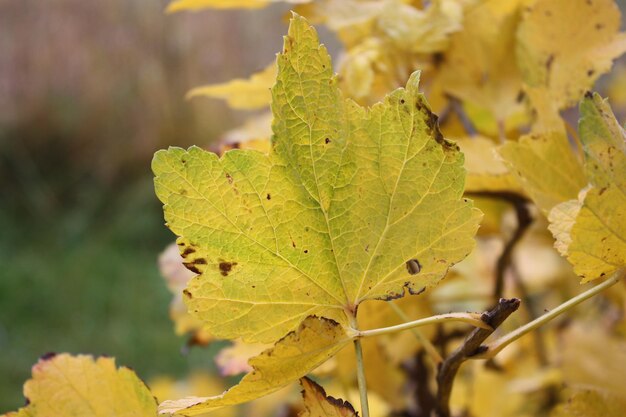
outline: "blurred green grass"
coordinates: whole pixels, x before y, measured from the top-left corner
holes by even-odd
[[[85,194],[74,207],[42,217],[16,215],[17,210],[6,210],[8,203],[0,214],[0,374],[0,412],[14,410],[25,402],[21,394],[22,383],[29,377],[31,367],[41,355],[51,351],[102,354],[116,356],[118,364],[130,365],[144,378],[166,373],[175,376],[183,374],[192,362],[208,362],[205,352],[197,352],[186,358],[179,353],[185,339],[175,336],[168,315],[169,293],[158,272],[156,264],[157,255],[173,238],[166,228],[157,226],[163,223],[161,208],[153,194],[151,178],[144,176],[126,187],[121,194],[110,194],[95,204],[94,197],[102,195],[102,190],[93,189]]]
[[[188,88],[244,76],[265,66],[281,48],[286,4],[252,12],[230,11],[169,15],[162,14],[168,0],[112,0],[108,2],[86,2],[78,0],[50,0],[46,2],[0,2],[0,154],[0,414],[23,405],[22,387],[38,357],[50,351],[115,355],[117,363],[134,368],[145,381],[156,375],[182,376],[190,369],[212,369],[211,357],[216,348],[192,350],[186,357],[179,353],[186,339],[175,336],[167,311],[171,297],[157,269],[157,256],[174,237],[163,224],[162,209],[153,192],[149,160],[155,150],[168,146],[208,145],[218,140],[220,135],[246,118],[233,113],[221,101],[183,99]]]

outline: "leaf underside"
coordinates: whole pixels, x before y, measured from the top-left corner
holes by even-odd
[[[463,157],[457,146],[441,137],[435,117],[418,89],[419,73],[412,74],[406,88],[396,90],[372,108],[363,108],[341,96],[326,48],[319,43],[315,30],[300,16],[293,17],[282,53],[278,57],[278,77],[272,90],[273,136],[270,154],[249,150],[228,150],[222,158],[193,146],[188,151],[178,148],[157,152],[153,161],[156,193],[163,203],[167,224],[176,235],[186,266],[200,275],[190,281],[185,294],[189,310],[203,321],[210,332],[220,338],[241,338],[248,342],[273,342],[293,329],[308,315],[324,316],[345,324],[362,300],[400,297],[407,290],[414,294],[438,283],[449,267],[471,252],[481,213],[462,197],[464,181]]]

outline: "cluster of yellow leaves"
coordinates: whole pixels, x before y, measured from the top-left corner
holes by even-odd
[[[303,417],[357,415],[352,405],[331,397],[306,374],[330,377],[343,398],[354,398],[355,360],[352,345],[357,327],[369,329],[452,310],[483,310],[490,304],[497,261],[519,226],[505,197],[512,194],[526,203],[535,220],[511,255],[512,265],[505,278],[527,291],[527,299],[560,301],[549,289],[570,272],[553,249],[552,231],[559,251],[586,283],[626,267],[626,136],[606,102],[597,95],[582,96],[626,49],[626,36],[619,32],[620,15],[613,0],[433,0],[429,2],[393,0],[322,0],[297,6],[299,12],[333,31],[344,46],[335,77],[328,54],[307,22],[295,15],[276,63],[249,78],[193,89],[188,95],[225,99],[233,109],[270,109],[227,135],[221,157],[195,147],[188,150],[173,148],[154,155],[155,186],[169,227],[180,237],[160,258],[161,269],[174,296],[171,312],[178,334],[190,334],[203,344],[220,337],[235,340],[215,358],[224,376],[247,372],[239,384],[220,395],[221,385],[192,379],[180,385],[169,381],[154,382],[153,392],[161,401],[160,414],[198,415],[211,411],[231,415],[226,407],[274,393],[300,379],[304,401]],[[544,411],[540,397],[564,384],[573,389],[571,401],[555,407],[551,415],[619,415],[626,402],[623,393],[623,369],[601,359],[624,363],[621,350],[601,347],[620,343],[607,330],[586,338],[573,329],[562,347],[553,332],[542,348],[527,342],[499,356],[498,371],[475,363],[460,375],[451,405],[456,412],[484,416],[531,416]],[[156,415],[155,400],[141,381],[127,368],[116,369],[112,359],[62,355],[38,362],[24,391],[31,403],[10,416],[91,415]],[[441,357],[430,341],[447,334],[430,329],[363,340],[367,382],[377,416],[414,407],[405,391],[416,375],[434,375]],[[276,0],[175,0],[168,11],[265,6]],[[565,129],[560,112],[581,100],[579,135]],[[470,256],[481,215],[464,193],[485,213],[475,251]],[[563,361],[563,372],[543,367],[546,360]],[[440,123],[418,87],[420,83],[434,109],[441,113]],[[580,140],[580,156],[569,137]],[[415,295],[437,286],[416,301]],[[449,279],[437,287],[450,268]]]
[[[406,291],[414,293],[437,284],[448,268],[470,253],[480,214],[463,197],[463,163],[459,149],[440,135],[428,105],[417,90],[419,78],[415,73],[405,89],[396,90],[381,103],[367,110],[341,97],[326,49],[318,43],[316,32],[301,17],[294,17],[278,61],[278,77],[272,90],[274,114],[272,148],[268,155],[248,150],[230,150],[221,158],[197,148],[168,150],[156,154],[153,165],[157,194],[163,202],[168,226],[179,235],[178,244],[187,267],[200,275],[192,279],[184,292],[189,309],[212,335],[222,338],[241,338],[246,342],[273,342],[288,332],[295,330],[267,351],[249,361],[253,371],[223,396],[167,402],[162,406],[164,412],[176,411],[189,415],[245,401],[266,394],[308,373],[343,347],[353,336],[354,312],[365,300],[394,298]],[[418,271],[406,267],[407,262],[416,262]],[[291,348],[301,351],[300,355],[287,354]],[[432,212],[442,213],[434,222]],[[416,234],[405,234],[406,229],[416,230]]]
[[[557,240],[556,247],[574,266],[574,270],[585,282],[614,273],[626,264],[626,133],[616,119],[606,102],[596,94],[590,94],[581,103],[581,116],[579,128],[585,156],[585,171],[590,185],[580,192],[577,199],[564,202],[553,208],[550,214],[551,228]]]
[[[423,87],[434,106],[446,115],[441,124],[443,132],[459,138],[458,145],[465,156],[464,166],[468,173],[465,191],[487,215],[483,221],[481,238],[501,252],[503,239],[514,232],[516,221],[508,218],[510,207],[497,196],[511,192],[534,203],[544,216],[549,216],[559,251],[575,265],[575,271],[586,280],[602,277],[625,265],[623,209],[619,199],[606,198],[611,207],[602,210],[612,218],[600,218],[594,225],[578,214],[588,190],[577,196],[593,179],[573,149],[558,111],[574,105],[602,74],[610,70],[613,60],[626,50],[625,36],[619,32],[619,13],[613,1],[557,0],[434,0],[425,8],[421,3],[395,0],[322,0],[297,7],[299,12],[334,31],[344,46],[336,81],[327,71],[328,85],[315,79],[311,66],[330,71],[330,63],[316,47],[316,38],[298,55],[294,50],[303,38],[313,39],[303,30],[291,28],[278,62],[279,74],[270,99],[269,93],[276,67],[272,65],[247,79],[193,90],[190,94],[226,99],[233,108],[259,109],[272,103],[274,136],[270,147],[270,117],[264,115],[232,133],[224,149],[241,147],[285,154],[278,165],[297,171],[307,194],[325,211],[334,196],[322,166],[336,162],[325,146],[336,141],[342,125],[336,114],[356,112],[336,97],[335,81],[344,95],[364,104],[375,103],[404,82],[415,69],[422,70]],[[164,182],[167,218],[169,204],[181,207],[167,221],[180,236],[178,245],[193,249],[192,259],[213,259],[213,272],[202,264],[194,266],[201,275],[190,284],[186,294],[189,307],[218,337],[244,337],[244,341],[271,341],[312,313],[332,318],[345,327],[351,320],[333,312],[331,299],[322,310],[301,306],[297,317],[284,304],[280,316],[273,316],[262,295],[254,301],[241,299],[246,292],[240,284],[251,283],[240,254],[224,254],[227,238],[215,232],[216,218],[205,226],[182,195],[213,200],[209,190],[196,186],[209,180],[198,176],[199,165],[212,167],[211,181],[218,184],[220,199],[234,200],[242,192],[249,219],[239,227],[238,222],[245,214],[233,212],[229,221],[244,236],[248,230],[264,228],[252,220],[259,206],[274,230],[275,250],[281,255],[279,237],[292,246],[300,263],[310,237],[300,234],[276,235],[283,224],[271,212],[275,194],[271,178],[254,183],[246,177],[252,188],[227,192],[238,179],[230,170],[241,174],[259,163],[256,159],[237,164],[228,153],[222,159],[223,169],[199,151],[171,150],[166,166],[171,167],[182,160],[191,166],[182,171],[159,171],[160,161],[156,167],[158,191],[160,175],[185,177],[193,190],[173,191],[176,180]],[[480,270],[494,257],[484,251],[452,273],[453,278],[423,301],[421,315],[431,314],[444,306],[484,308],[489,294],[494,269]],[[399,339],[395,341],[364,341],[365,358],[398,356],[389,367],[367,362],[369,387],[396,411],[407,407],[401,392],[407,381],[398,364],[415,353],[415,340]],[[527,233],[513,255],[517,270],[534,291],[542,291],[566,270],[553,250],[544,219]],[[353,381],[353,354],[347,347],[323,370],[348,385]],[[224,369],[244,370],[245,343],[239,342],[220,355]],[[348,312],[363,299],[344,283],[340,294],[348,297],[336,307]],[[268,324],[281,323],[270,330],[249,328],[251,315],[269,317]],[[232,263],[236,287],[225,287],[217,274],[227,276],[219,265]],[[518,402],[487,406],[503,415],[514,415]],[[245,324],[210,318],[219,307]],[[357,252],[344,249],[352,273],[359,271]],[[213,241],[222,246],[205,250],[201,241],[210,226]],[[307,108],[307,98],[314,90],[316,99],[332,106]],[[366,327],[386,326],[398,319],[384,315],[377,323],[366,323]],[[381,314],[365,303],[359,317],[375,317]],[[611,173],[615,188],[596,186],[596,190],[621,190],[617,174]],[[222,397],[203,399],[205,407],[225,401]],[[300,90],[293,90],[293,75],[285,76],[288,70],[298,75]],[[376,205],[363,200],[368,216],[377,212]],[[583,122],[580,134],[584,147],[589,136]],[[216,276],[220,283],[215,289],[209,288],[209,276]],[[294,139],[308,129],[309,143]],[[623,144],[598,145],[623,152]],[[224,290],[238,295],[237,305],[227,306],[233,299]],[[272,263],[272,275],[283,277],[283,272]],[[344,265],[335,253],[329,264]],[[317,267],[330,262],[319,257],[314,259]],[[307,155],[298,153],[303,144],[312,151]],[[334,253],[332,233],[329,223],[330,252]],[[533,133],[518,137],[526,125]],[[285,65],[291,53],[300,58]],[[311,173],[318,184],[306,184]],[[591,256],[605,268],[587,262]],[[349,271],[339,269],[339,276],[350,276]],[[496,383],[486,376],[485,386]],[[371,194],[359,187],[360,196]],[[575,239],[577,229],[585,239]],[[290,137],[289,146],[284,148],[285,138]],[[530,267],[538,259],[545,261]],[[212,210],[206,205],[202,213]]]

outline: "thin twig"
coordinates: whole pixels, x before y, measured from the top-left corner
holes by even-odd
[[[512,236],[506,243],[503,250],[496,263],[496,273],[494,289],[494,300],[503,297],[505,276],[507,270],[511,262],[511,257],[514,249],[532,223],[533,219],[528,208],[528,199],[522,195],[512,192],[473,192],[466,195],[471,196],[493,198],[507,202],[511,204],[515,210],[517,221],[517,226]]]
[[[472,359],[484,359],[493,357],[512,342],[559,316],[584,301],[594,296],[615,284],[626,276],[626,269],[620,269],[609,278],[603,282],[572,298],[541,316],[496,340],[488,345],[482,346]]]
[[[427,365],[426,361],[427,353],[421,348],[416,354],[411,362],[404,367],[404,371],[408,374],[408,380],[412,382],[409,391],[413,393],[414,407],[407,410],[406,416],[417,417],[431,417],[436,403],[436,399],[433,392],[431,391],[429,382],[430,380],[432,368]]]
[[[492,334],[494,330],[490,330],[478,328],[471,332],[462,345],[446,358],[439,368],[437,378],[438,387],[437,396],[437,408],[436,412],[438,417],[450,417],[449,401],[455,377],[461,365],[469,358],[480,353],[482,343]],[[520,304],[520,300],[516,298],[510,299],[500,299],[496,306],[482,315],[481,319],[487,324],[494,329],[501,325],[509,316],[519,308]]]
[[[456,114],[467,135],[474,136],[478,133],[473,123],[465,112],[462,105],[461,101],[457,98],[451,95],[447,95],[450,105],[452,112]]]

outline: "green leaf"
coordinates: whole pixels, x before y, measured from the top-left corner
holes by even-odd
[[[442,138],[434,115],[418,89],[419,73],[412,75],[405,89],[398,89],[369,110],[341,97],[326,48],[320,45],[315,31],[302,17],[293,17],[282,53],[278,57],[278,77],[272,90],[273,136],[269,155],[250,150],[227,151],[222,158],[193,146],[187,151],[177,148],[156,153],[153,163],[156,193],[163,203],[168,226],[175,232],[187,267],[200,274],[189,282],[185,295],[189,310],[203,321],[210,332],[220,338],[241,338],[248,342],[272,342],[293,329],[308,315],[325,316],[346,325],[354,316],[357,306],[365,300],[395,298],[407,291],[415,293],[437,284],[451,265],[463,259],[472,249],[481,213],[462,197],[464,186],[463,156],[456,145]]]
[[[556,247],[573,264],[575,272],[582,277],[584,282],[608,275],[626,265],[626,150],[625,133],[607,103],[597,94],[588,94],[580,104],[581,119],[579,123],[579,131],[585,154],[585,168],[589,184],[579,195],[577,200],[571,200],[554,207],[549,215],[550,229],[557,239]]]

